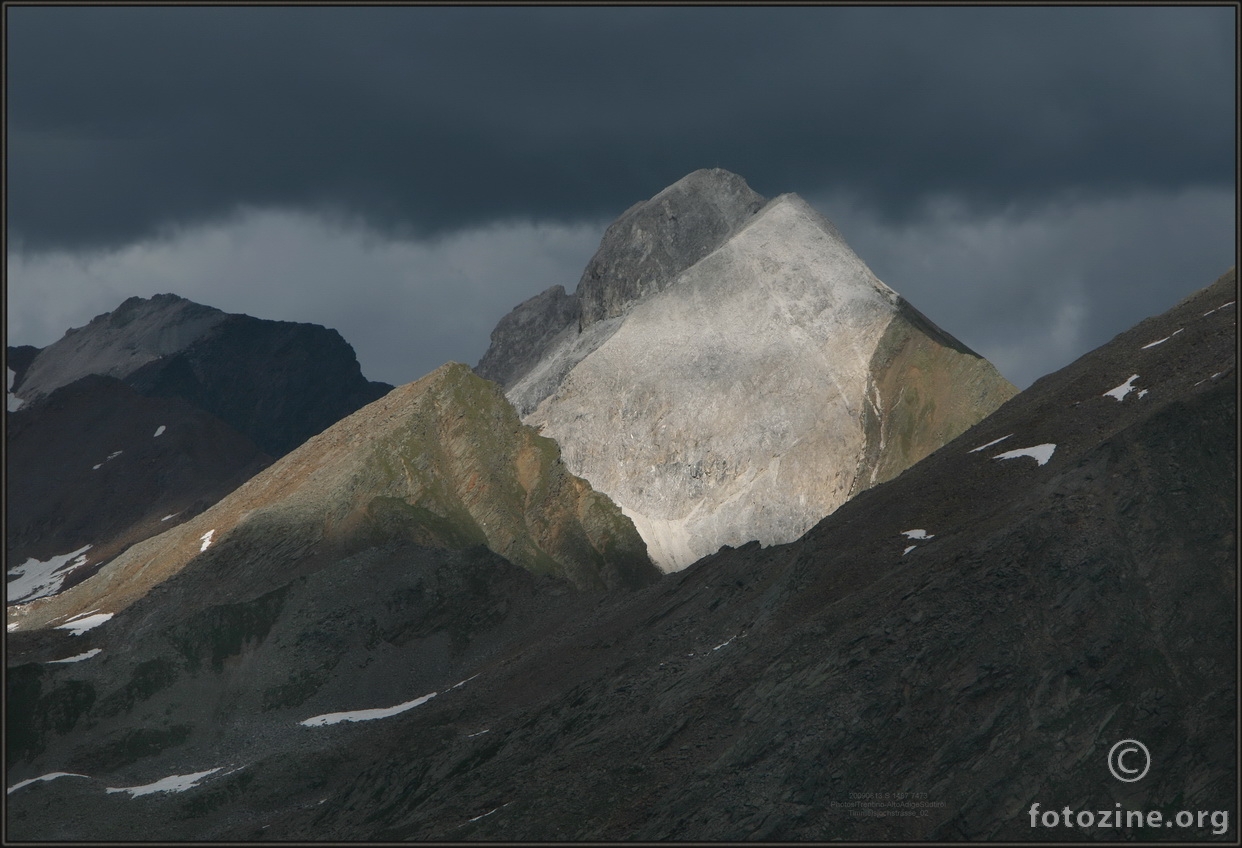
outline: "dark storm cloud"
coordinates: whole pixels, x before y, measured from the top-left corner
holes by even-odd
[[[1233,8],[1211,8],[534,8],[313,7],[9,8],[8,13],[9,231],[26,250],[120,245],[169,227],[225,219],[241,206],[315,208],[362,219],[380,230],[426,235],[503,218],[575,220],[611,217],[695,168],[719,166],[739,172],[762,194],[849,192],[890,220],[914,214],[924,201],[947,193],[979,211],[1121,191],[1232,186],[1235,151]]]

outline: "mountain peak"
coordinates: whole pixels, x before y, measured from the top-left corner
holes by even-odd
[[[752,190],[741,177],[721,169],[698,169],[647,200],[634,205],[609,226],[595,255],[590,260],[579,282],[576,295],[581,304],[580,328],[624,314],[635,302],[665,288],[676,276],[722,244],[763,207],[766,199]]]

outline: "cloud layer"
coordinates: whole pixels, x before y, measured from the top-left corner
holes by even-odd
[[[1098,196],[1128,191],[1232,185],[1235,154],[1233,8],[837,7],[794,8],[18,7],[8,9],[9,231],[25,249],[118,246],[178,225],[225,219],[241,207],[295,207],[357,214],[381,232],[423,236],[516,217],[564,222],[610,217],[696,168],[718,166],[743,174],[760,193],[852,191],[889,219],[902,219],[926,199],[945,194],[982,211],[1044,201],[1066,191]]]

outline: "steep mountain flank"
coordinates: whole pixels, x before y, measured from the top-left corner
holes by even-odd
[[[364,380],[352,349],[335,331],[314,325],[269,321],[229,314],[170,294],[130,299],[46,348],[8,347],[7,530],[9,603],[63,590],[86,577],[121,551],[203,511],[278,456],[391,388]]]
[[[96,609],[117,613],[195,560],[204,562],[224,592],[230,581],[243,582],[250,591],[278,586],[293,573],[368,547],[403,539],[428,547],[464,548],[481,544],[534,573],[560,575],[580,588],[635,587],[658,578],[631,523],[606,499],[564,469],[555,444],[522,425],[498,388],[461,365],[448,364],[419,381],[401,387],[304,443],[203,513],[173,529],[133,546],[89,579],[59,595],[10,609],[9,623],[28,630]]]
[[[177,398],[146,398],[112,376],[87,375],[36,400],[32,408],[9,417],[6,448],[6,558],[10,578],[7,601],[13,603],[61,590],[80,581],[131,544],[164,531],[203,511],[272,461],[256,445],[217,418]],[[82,551],[57,566],[56,559]]]
[[[857,492],[895,475],[992,411],[1016,391],[990,364],[938,328],[876,278],[831,225],[796,195],[783,195],[765,204],[739,178],[726,172],[697,172],[624,216],[611,229],[577,291],[583,315],[580,335],[568,330],[542,360],[508,385],[507,394],[530,424],[559,443],[569,468],[613,499],[635,523],[657,565],[675,571],[724,545],[791,542]],[[656,213],[678,197],[672,232]],[[484,360],[494,362],[502,353],[495,347]],[[715,227],[683,224],[710,219]],[[688,243],[702,233],[698,251]]]
[[[484,550],[436,551],[397,539],[279,584],[251,582],[250,571],[213,579],[222,562],[204,556],[114,619],[76,638],[55,630],[10,633],[8,838],[56,840],[152,839],[398,841],[575,840],[1212,840],[1236,843],[1237,481],[1236,274],[1230,275],[1036,384],[895,478],[859,493],[791,545],[726,549],[636,592],[573,596],[561,581],[507,566]],[[1150,751],[1150,773],[1126,783],[1109,775],[1109,751],[1130,738]],[[1095,824],[1031,828],[1031,807],[1093,811]],[[1101,810],[1163,816],[1160,827],[1099,823]],[[252,563],[281,550],[255,547]]]
[[[525,416],[557,387],[571,368],[607,340],[631,307],[642,298],[664,289],[683,271],[721,245],[760,209],[765,201],[741,177],[721,169],[699,169],[646,201],[635,204],[607,228],[598,250],[588,264],[573,295],[566,295],[562,286],[553,287],[517,306],[493,331],[491,345],[476,368],[478,374],[501,384],[521,415]]]
[[[335,331],[317,325],[270,321],[226,313],[171,294],[160,294],[148,299],[131,297],[115,310],[96,317],[86,327],[70,329],[62,339],[36,353],[15,394],[28,403],[91,373],[118,378],[146,396],[181,398],[226,422],[272,456],[279,456],[393,387],[364,379],[351,347]]]

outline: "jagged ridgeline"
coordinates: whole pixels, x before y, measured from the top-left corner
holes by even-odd
[[[718,169],[697,171],[626,211],[608,230],[572,296],[557,285],[518,306],[498,324],[476,372],[501,384],[526,423],[558,441],[569,469],[611,497],[634,522],[655,562],[667,571],[680,569],[725,545],[790,543],[856,493],[894,477],[986,416],[1017,392],[989,362],[931,322],[872,273],[831,224],[794,193],[765,200],[735,174]]]
[[[332,561],[351,552],[397,540],[451,550],[483,545],[533,572],[564,577],[580,589],[636,587],[659,578],[633,525],[613,504],[563,467],[556,444],[522,424],[495,384],[478,377],[464,364],[449,363],[419,381],[397,388],[295,449],[205,512],[175,528],[131,547],[91,578],[65,592],[10,611],[10,622],[25,630],[97,608],[118,612],[196,559],[215,572],[221,587],[244,585],[248,593],[287,580],[291,572]]]

